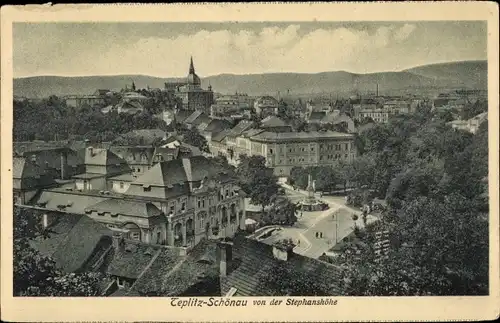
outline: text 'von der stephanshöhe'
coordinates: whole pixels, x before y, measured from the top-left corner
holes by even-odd
[[[275,306],[279,305],[294,306],[324,306],[337,305],[337,300],[327,298],[315,299],[293,299],[295,298],[279,299],[275,298],[269,301],[264,299],[254,300],[250,303],[246,300],[238,300],[226,298],[219,298],[211,297],[207,299],[197,298],[190,298],[186,299],[180,298],[171,298],[171,306],[183,308],[186,307],[239,307],[251,305],[258,306],[264,306],[268,305]]]

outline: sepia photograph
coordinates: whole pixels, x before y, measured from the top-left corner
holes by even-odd
[[[490,152],[492,117],[498,119],[498,101],[490,102],[488,39],[488,20],[326,20],[235,21],[12,21],[12,93],[2,100],[2,133],[10,131],[12,152],[6,157],[2,140],[2,163],[11,162],[2,174],[12,179],[12,208],[2,207],[2,217],[12,214],[12,292],[12,298],[165,298],[172,307],[244,307],[256,296],[265,305],[282,298],[285,306],[335,306],[344,297],[375,296],[493,296],[490,271],[491,259],[491,224],[491,193]],[[7,98],[12,106],[12,128],[4,129],[4,104]]]

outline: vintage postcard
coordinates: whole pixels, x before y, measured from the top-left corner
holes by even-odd
[[[440,3],[228,4],[6,6],[1,10],[1,166],[2,244],[1,319],[7,321],[178,321],[311,321],[438,321],[495,319],[499,316],[498,117],[498,6],[485,2],[447,2]]]

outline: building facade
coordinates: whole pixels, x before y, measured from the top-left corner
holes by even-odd
[[[210,85],[207,90],[202,89],[201,84],[201,80],[195,72],[195,70],[192,58],[191,59],[189,73],[187,77],[186,84],[181,86],[176,87],[175,96],[181,99],[182,103],[182,109],[192,111],[200,110],[210,115],[210,108],[214,101],[214,94]]]
[[[237,141],[238,153],[250,155],[259,155],[265,157],[267,166],[273,168],[275,175],[282,177],[288,177],[293,167],[324,166],[334,165],[338,160],[349,161],[354,159],[357,153],[355,148],[353,135],[335,132],[292,132],[284,133],[262,132],[258,134],[246,137],[238,137]]]
[[[263,118],[267,116],[273,115],[277,115],[278,113],[279,104],[278,100],[273,97],[269,96],[264,96],[260,97],[254,101],[254,107],[256,114]]]

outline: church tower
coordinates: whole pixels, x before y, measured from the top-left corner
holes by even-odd
[[[193,60],[193,58],[191,57],[189,69],[189,73],[187,78],[187,82],[189,85],[200,86],[201,86],[201,82],[200,78],[196,75]]]

